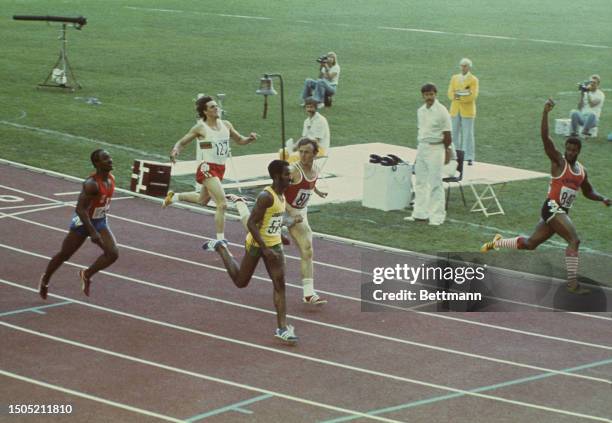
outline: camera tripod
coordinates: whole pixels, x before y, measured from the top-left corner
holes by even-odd
[[[45,87],[67,89],[74,91],[81,88],[81,86],[78,82],[68,60],[67,52],[66,25],[65,22],[62,26],[59,39],[61,43],[59,57],[47,77],[38,87]]]

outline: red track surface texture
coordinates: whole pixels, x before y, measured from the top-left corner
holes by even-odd
[[[369,313],[361,311],[360,296],[362,248],[321,239],[315,239],[315,285],[331,301],[321,309],[302,305],[298,253],[292,246],[287,249],[289,319],[301,340],[295,348],[282,345],[272,337],[275,324],[271,284],[261,264],[249,288],[235,289],[216,254],[203,253],[199,245],[214,232],[213,217],[177,208],[162,211],[158,203],[136,198],[114,200],[109,221],[120,245],[120,258],[110,269],[95,276],[89,299],[81,294],[77,273],[100,253],[89,241],[52,279],[48,301],[41,300],[36,293],[38,279],[48,260],[59,248],[71,216],[74,201],[80,184],[0,164],[0,420],[8,422],[37,421],[104,422],[195,421],[246,422],[400,421],[419,422],[566,422],[611,421],[612,321],[609,314],[593,316],[564,313],[423,313],[412,311]],[[32,415],[10,413],[20,404],[72,405],[72,414]],[[244,230],[238,222],[227,221],[226,233],[235,256],[241,256]]]

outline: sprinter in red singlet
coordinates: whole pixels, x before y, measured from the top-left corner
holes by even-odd
[[[289,218],[288,230],[299,248],[301,259],[301,273],[303,289],[303,302],[312,305],[321,305],[326,304],[327,300],[319,296],[314,289],[313,256],[313,241],[312,231],[307,218],[307,205],[313,192],[324,199],[328,194],[320,191],[315,186],[321,170],[316,167],[314,159],[318,155],[319,147],[317,141],[307,138],[301,138],[297,144],[299,160],[290,167],[292,179],[291,183],[285,192],[286,204],[286,213]]]
[[[567,274],[567,287],[570,292],[580,294],[588,294],[589,290],[580,286],[577,280],[579,257],[578,253],[580,241],[574,225],[569,217],[569,211],[577,194],[579,188],[585,197],[591,200],[603,202],[605,206],[610,206],[611,201],[596,192],[588,180],[586,169],[577,160],[581,147],[581,139],[571,136],[566,139],[564,156],[555,147],[553,141],[549,136],[548,115],[554,106],[554,102],[550,98],[545,104],[541,124],[541,136],[545,151],[551,162],[551,180],[547,197],[541,211],[541,219],[530,237],[517,237],[509,239],[503,239],[501,235],[497,234],[492,241],[485,243],[481,248],[482,253],[494,249],[505,248],[533,250],[556,233],[567,241],[568,245],[565,252],[565,262]]]
[[[50,260],[44,274],[40,277],[39,294],[43,299],[47,298],[49,280],[56,270],[77,251],[88,237],[104,251],[89,268],[80,271],[79,276],[84,294],[89,297],[91,277],[99,271],[109,266],[118,259],[118,250],[115,239],[108,225],[106,215],[108,211],[115,186],[115,181],[111,171],[113,167],[113,160],[107,151],[99,149],[92,152],[90,159],[96,170],[84,181],[71,222],[68,234],[64,240],[60,251]]]

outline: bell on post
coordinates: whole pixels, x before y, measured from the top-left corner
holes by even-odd
[[[261,95],[267,96],[272,95],[276,95],[277,93],[273,86],[273,80],[266,75],[264,77],[260,79],[260,87],[256,92],[256,94]]]

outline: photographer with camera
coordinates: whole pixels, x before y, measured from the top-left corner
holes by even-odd
[[[340,69],[337,60],[337,56],[334,52],[330,52],[316,60],[320,65],[320,70],[319,79],[315,80],[309,78],[305,80],[302,96],[302,105],[307,98],[312,96],[317,102],[317,108],[322,108],[324,105],[325,97],[334,95],[336,92],[339,79]]]
[[[591,136],[590,130],[598,125],[605,97],[604,93],[599,88],[601,80],[599,75],[592,75],[590,80],[577,84],[580,91],[580,97],[578,105],[578,110],[572,110],[570,115],[571,121],[571,136],[578,136],[578,126],[582,126],[582,135],[586,137]]]

